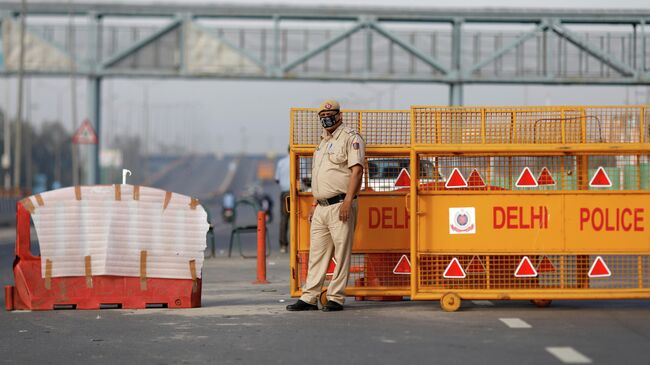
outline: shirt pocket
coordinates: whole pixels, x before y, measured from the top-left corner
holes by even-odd
[[[334,164],[339,165],[344,164],[347,160],[347,151],[343,148],[340,146],[335,146],[337,147],[331,149],[331,150],[327,151],[327,156],[330,162]]]

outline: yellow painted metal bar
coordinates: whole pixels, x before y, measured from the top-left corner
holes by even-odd
[[[358,121],[359,131],[358,129],[359,134],[363,135],[364,129],[363,121],[363,117],[362,117],[364,112],[361,111],[357,113]]]
[[[484,145],[486,142],[486,113],[484,108],[482,108],[481,111],[481,141]]]
[[[643,288],[643,258],[640,254],[638,257],[637,255],[637,268],[638,282],[638,286],[639,288]]]
[[[510,113],[510,143],[514,143],[517,139],[517,116],[516,118],[515,113],[514,111]]]
[[[445,294],[451,292],[455,293],[465,300],[520,300],[543,299],[581,300],[596,299],[650,299],[650,289],[542,289],[527,290],[515,289],[500,289],[496,290],[468,289],[435,289],[427,290],[425,289],[411,296],[411,300],[438,300]]]
[[[486,265],[486,278],[485,280],[487,289],[490,289],[490,257],[489,255],[485,257]]]
[[[289,226],[290,240],[290,265],[291,269],[290,282],[290,287],[292,295],[295,295],[295,293],[299,288],[297,268],[297,246],[298,229],[297,225],[298,221],[298,214],[297,193],[298,187],[296,186],[297,176],[296,166],[297,164],[295,151],[290,150],[290,198],[289,202],[290,222]]]
[[[623,153],[650,153],[650,144],[632,143],[623,144],[603,143],[592,143],[588,144],[490,144],[486,145],[470,144],[414,145],[413,148],[417,153],[446,153],[456,155],[470,153],[481,153],[493,155],[498,154],[504,155],[513,153],[520,154],[524,153],[551,154],[559,155],[573,153],[587,153],[591,154],[602,153],[606,154]]]
[[[586,111],[583,107],[581,110],[581,142],[583,143],[587,143],[587,122]]]
[[[416,293],[418,289],[419,277],[419,262],[417,254],[417,238],[418,222],[417,207],[418,185],[419,174],[418,173],[418,154],[412,149],[410,153],[410,170],[411,174],[410,191],[410,200],[409,204],[410,208],[409,220],[410,220],[410,248],[411,278],[410,283],[411,289],[411,294]],[[411,130],[413,134],[415,130],[415,119],[413,111],[411,114]],[[412,142],[415,138],[412,133]]]
[[[636,181],[636,184],[637,190],[641,190],[641,162],[640,164],[641,156],[636,154],[635,159]]]
[[[564,268],[565,270],[564,261],[564,256],[560,256],[560,288],[563,289],[564,289]]]
[[[471,195],[481,196],[488,195],[492,196],[499,195],[526,195],[530,196],[539,195],[545,195],[549,196],[560,195],[592,195],[594,196],[603,195],[607,196],[612,195],[620,196],[631,195],[648,195],[648,190],[587,190],[586,188],[582,190],[536,190],[500,190],[496,191],[466,190],[459,191],[451,190],[440,190],[419,192],[419,196],[444,195],[466,196]]]
[[[645,116],[646,108],[641,106],[640,111],[640,120],[639,125],[640,131],[640,137],[639,141],[642,143],[645,143]]]
[[[388,148],[384,147],[366,147],[366,155],[369,157],[379,157],[383,155],[401,155],[408,156],[410,153],[410,149],[402,147],[392,147]],[[304,155],[311,155],[314,153],[316,146],[314,145],[303,145],[292,148],[297,154]]]
[[[562,136],[561,140],[563,144],[566,143],[566,122],[564,119],[564,110],[563,108],[561,112],[560,110],[560,135]]]
[[[437,144],[441,144],[442,142],[442,114],[438,112],[434,114],[435,134],[435,143]]]
[[[386,296],[410,296],[410,289],[397,289],[393,287],[383,287],[365,288],[361,288],[349,287],[345,289],[346,296],[379,296],[377,295]]]

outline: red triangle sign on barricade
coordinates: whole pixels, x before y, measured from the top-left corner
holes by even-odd
[[[600,166],[590,181],[589,184],[590,187],[611,187],[612,183],[605,170],[602,166]]]
[[[554,186],[557,184],[556,183],[550,172],[547,167],[543,167],[537,179],[537,184],[540,186]]]
[[[603,277],[607,277],[611,276],[611,272],[607,265],[605,263],[601,256],[598,256],[595,260],[590,269],[588,275],[591,278]]]
[[[394,187],[399,188],[403,188],[410,187],[411,181],[410,175],[406,168],[402,168],[394,184]]]
[[[537,187],[538,185],[537,181],[536,180],[528,167],[525,167],[522,171],[516,183],[516,187]]]
[[[467,181],[468,187],[485,187],[486,185],[483,179],[477,169],[473,169],[469,176]]]
[[[447,188],[464,188],[468,186],[467,182],[461,173],[458,169],[459,168],[454,168],[451,174],[445,184],[446,189]]]
[[[538,265],[537,270],[538,273],[553,272],[557,271],[556,270],[553,264],[550,259],[546,256],[545,255]]]
[[[394,268],[393,271],[394,274],[407,274],[405,275],[411,274],[411,266],[410,261],[407,255],[402,255],[400,259]]]
[[[464,278],[466,277],[466,273],[464,271],[457,258],[454,257],[449,264],[445,270],[443,274],[444,279],[445,278],[452,278],[456,279],[460,278]]]
[[[333,257],[330,262],[327,270],[326,275],[333,275],[334,272],[336,268],[337,264],[336,260]]]
[[[73,144],[97,144],[98,142],[96,133],[89,120],[85,119],[82,123],[80,127],[76,130],[72,138]]]
[[[529,258],[526,256],[524,256],[515,271],[514,276],[517,277],[521,278],[530,277],[536,277],[538,274],[531,262]]]
[[[474,256],[470,261],[465,271],[470,274],[475,273],[483,273],[485,272],[485,268],[482,262],[478,256]]]

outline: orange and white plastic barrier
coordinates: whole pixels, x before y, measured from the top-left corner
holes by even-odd
[[[105,304],[126,308],[144,308],[149,305],[172,307],[200,307],[201,274],[206,244],[205,236],[208,229],[207,214],[196,199],[153,188],[117,184],[112,186],[80,186],[61,189],[25,198],[17,204],[17,237],[14,270],[16,284],[6,304],[7,309],[25,309],[40,310],[53,309],[58,305],[71,306],[81,309],[96,309]],[[41,253],[41,257],[30,254],[30,215],[34,222]]]

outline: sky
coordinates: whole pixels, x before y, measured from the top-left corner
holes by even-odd
[[[285,152],[289,137],[289,107],[315,107],[324,99],[332,97],[339,99],[344,108],[359,109],[407,109],[412,105],[446,105],[448,101],[448,87],[441,84],[405,84],[330,82],[198,80],[141,80],[105,80],[103,90],[103,130],[105,138],[118,134],[146,135],[151,140],[183,145],[189,150],[202,153],[236,153],[244,150],[249,153]],[[645,103],[650,92],[646,87],[603,86],[541,86],[467,85],[464,91],[464,105],[568,105],[585,104],[608,105]],[[38,124],[61,117],[71,129],[70,118],[69,80],[64,79],[40,78],[31,81],[29,86],[31,107],[26,115]],[[533,8],[650,8],[650,1],[603,1],[599,0],[581,1],[546,0],[535,4]],[[402,0],[399,5],[409,7],[447,6],[475,8],[494,7],[521,7],[522,1],[500,0],[483,1],[475,0],[438,1]],[[365,5],[394,6],[395,0],[335,0],[321,1],[277,0],[270,3],[287,4]],[[0,106],[9,102],[11,114],[15,114],[16,79],[0,79]],[[86,114],[85,81],[79,80],[79,115]],[[145,109],[149,116],[148,134],[144,132]],[[182,1],[182,3],[225,3],[221,1]],[[236,3],[260,4],[269,2],[240,0]],[[121,2],[152,3],[146,0],[130,0]],[[101,4],[106,1],[84,0]],[[155,146],[150,142],[149,149],[154,150]]]

